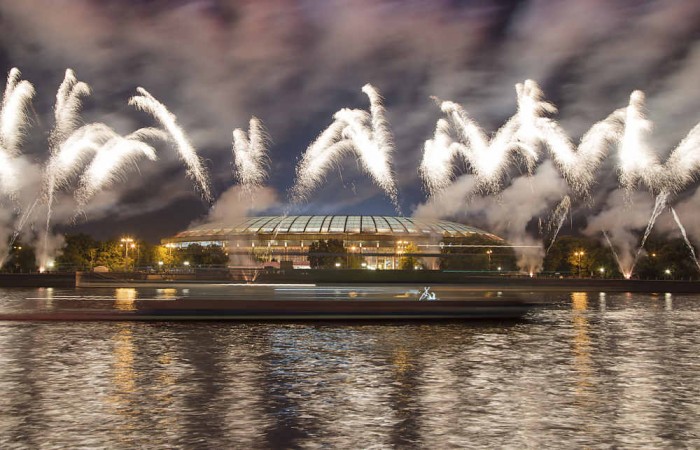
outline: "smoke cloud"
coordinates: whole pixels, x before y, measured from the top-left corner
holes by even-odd
[[[466,219],[521,243],[533,239],[532,220],[547,213],[568,192],[560,176],[543,162],[531,177],[512,179],[500,196],[465,200],[473,182],[469,176],[458,178],[442,198],[426,200],[417,171],[424,141],[429,138],[441,113],[429,97],[433,95],[459,103],[488,130],[494,130],[516,111],[513,84],[531,78],[539,82],[548,98],[560,108],[555,118],[574,140],[613,111],[625,105],[633,89],[645,91],[650,119],[655,123],[650,144],[661,155],[667,154],[700,119],[700,96],[695,95],[700,63],[700,4],[694,1],[652,2],[560,1],[488,2],[412,1],[240,2],[221,0],[191,0],[138,2],[26,0],[0,2],[0,68],[5,72],[16,65],[36,88],[32,124],[23,153],[34,163],[47,159],[46,136],[51,128],[53,101],[65,69],[70,67],[93,88],[82,115],[85,122],[101,121],[123,134],[154,123],[125,104],[141,85],[175,113],[211,176],[212,194],[219,199],[218,215],[229,203],[238,216],[237,195],[228,191],[234,182],[230,168],[231,130],[246,126],[251,114],[263,120],[271,138],[269,187],[256,202],[283,211],[301,153],[332,120],[332,113],[342,108],[366,108],[366,100],[359,88],[369,81],[382,93],[396,148],[394,163],[399,203],[405,212],[413,205],[417,214]],[[78,220],[87,224],[107,215],[150,217],[197,196],[174,152],[158,150],[158,162],[145,161],[123,181],[92,200]],[[328,177],[322,189],[296,212],[393,213],[393,204],[362,172],[343,166],[343,177]],[[619,180],[608,162],[594,182],[591,203],[574,202],[575,217],[594,217],[573,227],[591,234],[612,221],[617,207],[619,218],[633,222],[625,229],[634,230],[649,202],[644,193],[628,208],[616,192]],[[674,202],[693,239],[700,239],[695,218],[696,193]],[[172,224],[143,220],[143,234],[163,236],[180,231]],[[64,196],[57,200],[57,215],[70,223],[73,205]],[[201,209],[176,211],[193,222]],[[12,204],[6,200],[4,216],[11,217]]]

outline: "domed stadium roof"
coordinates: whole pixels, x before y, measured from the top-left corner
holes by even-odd
[[[245,218],[233,223],[208,223],[179,233],[166,241],[227,240],[235,237],[269,235],[273,236],[286,235],[293,235],[301,237],[308,235],[362,235],[370,240],[372,236],[419,237],[436,236],[450,238],[468,237],[477,234],[496,240],[503,241],[499,237],[474,227],[450,221],[387,216],[333,215],[306,215],[302,216],[266,216]]]

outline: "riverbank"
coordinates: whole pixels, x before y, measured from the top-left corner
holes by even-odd
[[[0,287],[113,287],[136,286],[170,286],[177,284],[283,283],[294,284],[388,284],[429,285],[452,284],[480,290],[511,291],[509,290],[605,292],[700,293],[700,282],[672,280],[648,280],[555,278],[512,276],[476,276],[470,273],[434,271],[378,271],[356,270],[302,270],[272,271],[246,270],[193,271],[188,273],[153,274],[141,273],[94,273],[90,272],[35,274],[0,274]]]
[[[477,290],[511,290],[613,292],[645,292],[700,293],[700,282],[671,280],[581,279],[566,279],[519,276],[476,276],[472,273],[464,272],[430,271],[315,270],[261,271],[255,272],[247,270],[223,272],[216,274],[206,271],[183,274],[141,274],[137,277],[126,274],[107,274],[79,273],[76,278],[76,286],[95,287],[106,287],[132,284],[137,285],[163,285],[197,283],[276,283],[303,284],[376,284],[437,285],[444,284],[459,285]]]

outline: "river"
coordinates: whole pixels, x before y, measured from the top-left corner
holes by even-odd
[[[575,293],[532,293],[544,303],[516,322],[277,323],[193,322],[0,322],[0,448],[389,448],[700,447],[700,295]],[[108,289],[0,289],[0,313],[49,307],[53,298],[71,297],[127,309],[135,297],[182,295],[181,287],[168,290]]]

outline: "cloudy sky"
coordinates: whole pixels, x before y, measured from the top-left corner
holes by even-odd
[[[440,113],[430,96],[453,100],[464,106],[487,130],[496,130],[515,110],[514,84],[528,78],[537,80],[559,109],[557,119],[576,140],[596,121],[625,105],[633,89],[645,90],[650,119],[654,120],[653,146],[665,154],[700,120],[700,2],[693,0],[475,1],[205,0],[0,0],[0,70],[18,67],[37,90],[26,154],[38,162],[44,160],[55,92],[67,67],[93,88],[93,95],[85,102],[83,120],[105,122],[124,134],[154,122],[145,114],[127,106],[127,99],[142,85],[169,107],[191,138],[209,169],[217,198],[233,186],[231,132],[254,115],[262,119],[272,139],[269,185],[281,211],[294,178],[295,163],[310,142],[331,122],[332,113],[343,107],[367,108],[367,99],[359,89],[369,81],[382,92],[397,146],[394,163],[403,214],[409,214],[426,200],[417,171],[424,141],[430,137]],[[116,201],[105,211],[98,208],[81,218],[77,227],[101,237],[130,230],[152,240],[174,233],[207,215],[208,206],[199,199],[172,150],[159,149],[159,162],[144,162],[111,192]],[[309,213],[395,213],[390,201],[359,170],[350,157],[339,172],[335,170],[307,204],[293,211]],[[596,196],[601,205],[614,182],[609,171],[602,171]]]

